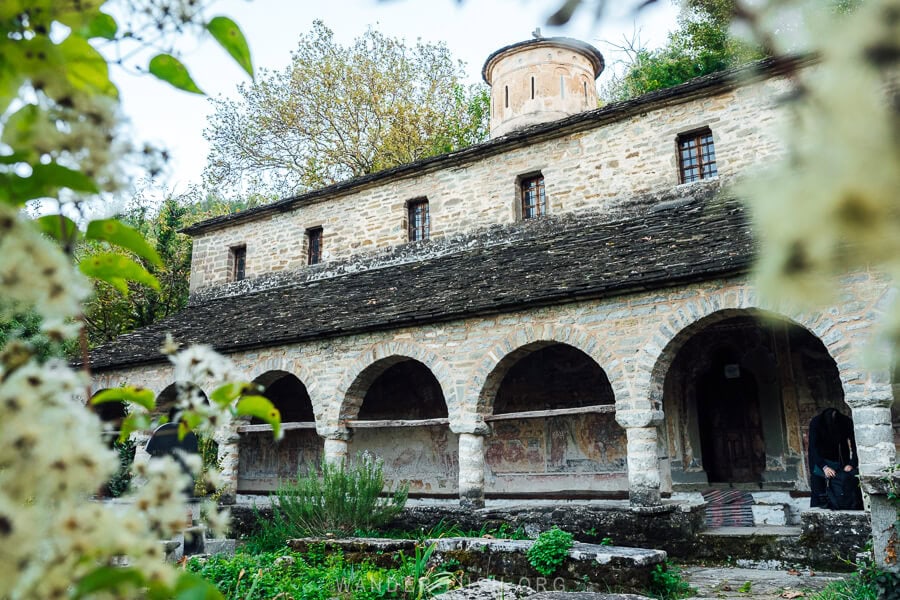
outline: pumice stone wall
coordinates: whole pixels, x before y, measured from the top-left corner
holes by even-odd
[[[758,503],[783,503],[783,520],[791,522],[809,489],[806,449],[809,418],[829,406],[854,418],[862,473],[872,475],[894,462],[891,373],[871,371],[861,361],[891,290],[887,279],[872,271],[845,276],[836,303],[817,312],[799,313],[762,301],[748,275],[757,248],[744,207],[730,192],[732,183],[754,175],[783,153],[777,128],[787,117],[777,99],[788,87],[780,63],[765,61],[597,109],[594,80],[604,65],[598,50],[570,39],[538,38],[500,49],[485,63],[485,79],[492,83],[492,140],[463,150],[383,171],[189,227],[194,240],[190,304],[181,313],[94,350],[91,358],[100,388],[125,383],[149,386],[164,400],[172,395],[173,371],[157,351],[167,331],[180,343],[205,342],[231,357],[282,411],[286,438],[276,445],[263,423],[240,422],[217,437],[232,499],[266,492],[301,468],[367,450],[383,458],[390,480],[410,482],[412,495],[478,506],[494,499],[628,499],[633,507],[655,507],[714,487],[749,490]]]

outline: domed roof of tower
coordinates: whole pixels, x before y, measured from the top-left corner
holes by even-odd
[[[554,121],[598,107],[598,100],[595,81],[604,68],[604,57],[595,47],[579,40],[563,37],[540,37],[540,30],[535,30],[534,38],[504,47],[491,54],[485,62],[482,72],[483,78],[491,87],[490,137],[495,138],[515,130],[541,123]]]
[[[536,37],[534,39],[526,40],[502,47],[488,56],[482,69],[482,77],[487,84],[492,85],[491,72],[496,62],[509,52],[530,49],[538,49],[543,47],[554,48],[562,47],[577,51],[588,59],[593,67],[595,80],[601,74],[605,67],[605,60],[599,50],[590,44],[573,38],[563,37]]]

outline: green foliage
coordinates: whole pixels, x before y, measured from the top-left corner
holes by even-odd
[[[128,490],[132,477],[131,468],[135,454],[135,444],[131,439],[123,441],[113,441],[113,447],[117,450],[119,457],[119,467],[116,473],[110,478],[105,487],[105,491],[108,496],[115,498],[122,496]]]
[[[541,574],[545,576],[550,576],[563,564],[573,543],[573,535],[554,526],[554,528],[541,534],[528,550],[527,557],[530,564]]]
[[[729,30],[736,0],[689,0],[683,6],[678,29],[671,33],[665,46],[656,50],[629,47],[623,49],[630,53],[631,63],[626,73],[612,82],[604,91],[605,98],[612,101],[623,100],[655,90],[671,87],[700,76],[730,68],[762,57],[761,50],[731,36]]]
[[[15,340],[26,348],[29,353],[41,361],[54,357],[61,358],[74,356],[78,348],[77,342],[70,340],[63,340],[51,338],[45,333],[41,331],[41,318],[37,313],[33,312],[6,314],[0,304],[0,348],[5,348],[10,341]]]
[[[298,474],[297,480],[283,482],[275,492],[273,500],[273,520],[260,522],[260,532],[253,543],[261,545],[265,539],[269,545],[281,535],[279,544],[292,537],[319,536],[327,534],[350,535],[359,530],[368,530],[385,525],[404,509],[409,485],[402,485],[388,498],[379,497],[385,487],[382,462],[366,454],[358,454],[355,460],[335,465],[323,461],[320,474],[310,470],[305,474]]]
[[[140,234],[147,242],[151,249],[161,260],[160,264],[124,249],[121,244],[114,250],[129,256],[143,266],[160,284],[160,290],[128,283],[128,295],[123,295],[110,284],[98,281],[94,283],[94,294],[85,307],[89,342],[93,345],[107,342],[124,333],[156,322],[183,308],[188,301],[191,254],[191,239],[178,231],[200,220],[235,212],[258,205],[268,199],[256,198],[229,201],[213,197],[197,199],[195,192],[182,195],[166,197],[160,205],[154,205],[140,195],[136,196],[128,207],[119,217],[122,223]],[[79,247],[79,255],[87,257],[110,249],[94,240],[85,240]],[[47,217],[47,229],[60,229],[58,216]]]
[[[236,410],[237,416],[249,416],[257,418],[265,422],[273,427],[273,433],[276,438],[280,437],[280,412],[272,403],[269,399],[263,396],[255,395],[251,395],[240,398],[237,403]]]
[[[254,84],[239,86],[240,100],[214,99],[215,111],[205,132],[211,149],[203,179],[210,189],[235,189],[240,195],[250,192],[278,196],[288,196],[464,147],[486,139],[490,103],[484,85],[464,86],[462,64],[452,58],[445,44],[416,42],[413,46],[370,29],[347,46],[335,42],[332,31],[318,20],[309,33],[301,35],[289,67],[282,71],[263,71]]]
[[[682,577],[681,571],[679,567],[673,563],[667,561],[665,565],[659,564],[655,566],[651,573],[650,589],[646,592],[652,597],[661,600],[676,600],[693,595],[694,591],[690,586]]]
[[[218,445],[211,436],[205,435],[198,435],[198,451],[202,462],[201,473],[212,472],[219,472],[221,467],[218,455]],[[204,477],[197,477],[194,483],[194,496],[199,498],[202,497],[208,497],[212,500],[217,501],[221,495],[222,490],[217,490],[208,483]]]
[[[91,399],[91,404],[99,404],[111,402],[123,402],[140,406],[148,410],[153,410],[155,403],[155,393],[150,389],[138,386],[122,386],[122,387],[103,390],[95,394]]]
[[[378,598],[428,598],[458,586],[452,575],[428,566],[434,547],[417,547],[414,556],[395,555],[398,568],[377,567],[368,562],[353,564],[346,562],[342,553],[336,552],[326,556],[322,547],[305,554],[288,551],[256,553],[240,552],[233,557],[213,556],[203,563],[195,558],[186,563],[188,570],[198,573],[217,586],[226,599],[257,600],[272,598],[301,598],[313,600],[337,598],[373,599]]]

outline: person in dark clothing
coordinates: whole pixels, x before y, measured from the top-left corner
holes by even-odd
[[[810,507],[827,507],[828,503],[826,495],[828,480],[836,476],[838,470],[851,471],[858,466],[858,458],[852,419],[842,414],[833,408],[827,408],[811,420],[809,428],[809,459],[811,495]]]

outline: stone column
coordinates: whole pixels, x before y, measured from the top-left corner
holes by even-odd
[[[349,452],[349,441],[352,436],[352,431],[343,427],[333,427],[319,432],[325,438],[324,443],[324,461],[331,465],[346,464]]]
[[[894,465],[896,456],[891,419],[890,405],[892,398],[890,386],[884,383],[882,389],[860,403],[848,397],[847,402],[851,405],[858,452],[860,474],[863,481],[863,489],[867,492],[872,531],[874,556],[878,566],[895,571],[900,571],[900,566],[895,559],[888,558],[894,556],[900,544],[900,534],[894,526],[898,516],[897,508],[887,497],[890,487],[881,481],[886,475],[883,470]]]
[[[244,421],[235,420],[227,426],[216,431],[213,438],[217,445],[217,458],[221,469],[220,474],[222,481],[222,492],[219,500],[219,504],[234,504],[236,500],[239,470],[239,446],[240,436],[236,428]]]
[[[471,417],[458,424],[453,422],[450,429],[458,434],[459,490],[460,505],[469,508],[484,508],[484,486],[485,474],[484,441],[485,436],[490,434],[490,427],[479,417]]]
[[[474,508],[484,508],[484,473],[485,469],[484,452],[484,436],[471,433],[459,433],[459,490],[460,506]]]
[[[626,429],[627,443],[627,461],[630,504],[634,507],[656,506],[660,504],[660,487],[661,479],[658,456],[658,438],[657,425],[662,422],[662,412],[650,410],[626,410],[616,412],[616,421]]]

